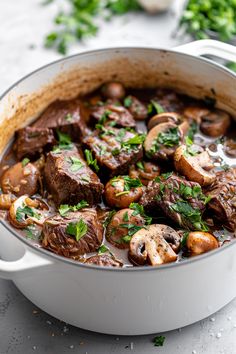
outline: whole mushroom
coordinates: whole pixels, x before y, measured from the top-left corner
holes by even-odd
[[[231,123],[231,119],[229,114],[221,110],[217,109],[211,111],[207,114],[203,115],[201,118],[200,130],[206,135],[212,137],[218,137],[222,135],[225,135]]]
[[[189,180],[196,182],[198,182],[201,186],[205,186],[209,185],[215,181],[216,177],[215,173],[210,171],[213,167],[213,165],[210,156],[206,150],[193,156],[188,153],[188,149],[186,145],[182,145],[176,149],[174,156],[174,164],[177,171],[184,176]]]
[[[210,251],[219,247],[219,245],[217,239],[211,234],[207,232],[203,232],[197,231],[195,232],[190,232],[187,237],[186,244],[187,248],[191,255],[197,255],[205,253]]]
[[[166,263],[175,262],[177,259],[177,255],[174,250],[178,251],[180,243],[180,237],[176,231],[170,227],[166,225],[160,224],[153,224],[136,232],[132,237],[131,242],[130,240],[129,258],[132,263],[136,265],[143,265],[148,263],[153,266],[157,266]],[[168,241],[172,242],[170,245]]]
[[[101,92],[104,97],[108,99],[115,99],[119,100],[122,99],[125,95],[125,89],[123,85],[121,83],[117,82],[111,82],[104,84],[101,89]]]

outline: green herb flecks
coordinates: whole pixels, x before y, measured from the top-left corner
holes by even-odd
[[[98,248],[98,255],[105,254],[103,253],[110,252],[109,248],[105,245],[104,244],[102,245]]]
[[[106,0],[102,1],[98,0],[83,1],[79,0],[75,0],[71,1],[67,0],[65,9],[62,8],[55,18],[54,21],[56,29],[47,35],[45,39],[45,47],[50,48],[55,48],[60,54],[66,54],[70,45],[78,41],[82,41],[89,37],[97,35],[98,30],[98,18],[101,17],[108,20],[115,15],[121,15],[131,11],[141,10],[141,8],[137,0]],[[50,4],[53,0],[46,0]]]
[[[30,159],[28,158],[24,158],[21,163],[23,168],[24,167],[30,162]]]
[[[132,97],[131,96],[127,96],[124,100],[124,105],[127,109],[128,108],[132,105]]]
[[[116,212],[117,211],[114,210],[110,211],[106,217],[104,223],[103,221],[103,226],[106,228],[110,222],[113,216],[114,216]]]
[[[148,114],[152,116],[158,114],[164,113],[165,111],[163,107],[156,101],[155,100],[151,100],[149,105],[148,106]]]
[[[71,138],[68,134],[60,132],[61,131],[57,130],[58,141],[58,145],[56,146],[54,146],[53,151],[55,153],[59,153],[63,150],[71,150],[73,146],[71,139]]]
[[[80,170],[80,169],[84,167],[84,165],[79,158],[72,156],[71,155],[68,159],[68,160],[71,164],[70,169],[71,172],[76,172]]]
[[[140,161],[136,163],[136,165],[138,168],[139,169],[143,171],[145,170],[145,168],[143,162]]]
[[[177,126],[173,128],[170,128],[167,130],[163,132],[159,133],[155,140],[154,139],[151,149],[146,153],[151,157],[162,148],[160,147],[163,146],[169,148],[173,147],[178,145],[180,141],[180,132]]]
[[[37,219],[40,219],[40,214],[39,214],[32,208],[28,206],[24,205],[21,206],[23,207],[18,207],[16,211],[16,220],[20,222],[24,221],[27,217],[33,217]]]
[[[129,151],[133,149],[135,149],[140,145],[142,145],[145,139],[146,135],[147,134],[138,134],[133,137],[125,141],[122,141],[121,144],[121,148],[126,150]]]
[[[84,152],[85,154],[86,160],[89,166],[92,166],[97,173],[99,170],[99,166],[98,166],[96,158],[94,159],[93,160],[92,152],[90,150],[86,149]]]
[[[66,204],[61,204],[58,211],[59,211],[60,215],[64,217],[65,216],[70,212],[74,212],[86,207],[90,206],[89,205],[85,200],[81,200],[83,201],[80,201],[77,205],[73,206]]]
[[[71,113],[69,113],[65,115],[64,119],[69,122],[73,120],[73,117]]]
[[[180,200],[170,206],[170,207],[173,211],[178,213],[181,214],[182,218],[182,224],[185,226],[189,225],[189,222],[192,226],[193,224],[194,229],[202,231],[208,231],[208,229],[207,225],[203,222],[200,210],[197,208],[193,208],[190,204],[189,202]]]
[[[145,219],[145,223],[146,225],[150,225],[152,221],[152,217],[151,217],[147,215],[146,214],[144,210],[144,208],[141,204],[137,203],[131,203],[129,207],[129,208],[133,210],[132,216],[136,216],[139,215]]]
[[[88,228],[87,224],[81,219],[79,221],[75,222],[71,222],[67,225],[66,229],[66,233],[71,236],[74,236],[77,242],[84,236],[86,235]]]
[[[164,345],[165,339],[165,337],[163,336],[156,336],[153,340],[154,346],[155,346],[159,347]]]

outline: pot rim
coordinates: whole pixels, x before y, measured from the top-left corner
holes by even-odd
[[[83,263],[58,255],[41,247],[37,247],[31,242],[22,236],[14,229],[11,226],[8,222],[1,218],[0,219],[0,223],[13,235],[24,244],[40,254],[64,263],[78,267],[94,270],[94,269],[102,271],[128,272],[151,271],[157,271],[169,269],[177,269],[181,266],[186,266],[217,255],[227,249],[236,245],[236,240],[214,250],[176,263],[170,263],[161,265],[157,267],[148,266],[138,267],[133,266],[121,268],[100,266]],[[177,52],[179,50],[171,49],[138,46],[122,46],[120,47],[113,47],[90,50],[61,58],[44,65],[21,78],[16,82],[14,83],[0,95],[0,101],[16,86],[28,78],[51,66],[71,59],[77,57],[95,55],[100,52],[118,51],[131,50],[140,50],[168,52],[185,57],[189,57],[194,60],[205,63],[210,66],[217,67],[218,70],[224,72],[235,79],[236,74],[226,67],[207,58],[203,57],[195,56],[191,54],[182,52]]]

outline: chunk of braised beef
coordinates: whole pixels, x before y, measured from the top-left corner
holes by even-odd
[[[100,167],[101,175],[106,178],[124,174],[129,170],[130,165],[135,163],[143,157],[143,151],[142,144],[129,144],[130,139],[137,137],[136,133],[123,129],[111,128],[103,127],[103,129],[94,131],[91,135],[84,138],[83,141],[86,147],[90,149],[93,155],[96,159]]]
[[[52,129],[48,128],[37,128],[28,126],[24,128],[20,129],[16,132],[16,141],[14,147],[16,153],[17,159],[20,160],[26,156],[29,157],[33,157],[38,155],[44,151],[50,149],[56,142]]]
[[[163,109],[167,112],[181,112],[184,107],[184,105],[177,93],[176,93],[172,91],[173,90],[160,88],[156,90],[156,92],[155,96],[153,100],[160,104]]]
[[[90,206],[98,204],[100,201],[103,190],[103,185],[96,174],[89,168],[87,164],[78,152],[74,149],[70,150],[64,150],[57,152],[50,152],[48,153],[45,165],[45,179],[48,190],[51,194],[56,205],[64,204],[68,204],[72,205],[76,204],[82,200],[86,200]]]
[[[63,217],[58,214],[51,217],[46,220],[43,225],[42,234],[42,238],[41,242],[43,247],[59,255],[76,260],[80,259],[82,255],[87,253],[94,252],[98,249],[101,244],[103,235],[103,228],[97,217],[97,213],[95,209],[86,208],[81,211],[70,213],[67,216]],[[80,222],[81,219],[86,226],[87,232],[77,241],[75,236],[68,234],[68,225]]]
[[[160,177],[155,180],[150,182],[144,192],[139,202],[143,206],[145,210],[153,215],[158,216],[160,209],[164,214],[164,215],[180,226],[190,230],[207,229],[202,219],[202,215],[204,211],[207,198],[203,193],[201,187],[198,183],[187,181],[181,177],[174,174],[168,177]]]
[[[87,264],[91,264],[100,266],[111,267],[121,267],[124,265],[118,260],[117,260],[113,257],[106,254],[102,254],[104,255],[96,255],[88,258],[85,263]]]
[[[234,232],[236,229],[236,168],[231,168],[227,171],[222,171],[217,173],[217,177],[215,183],[207,189],[207,193],[211,198],[208,204],[208,208],[215,218],[222,223],[226,227]]]
[[[64,133],[69,134],[74,141],[78,141],[80,138],[86,134],[87,128],[83,115],[83,107],[79,100],[77,99],[66,101],[58,100],[49,105],[46,109],[34,123],[32,126],[35,128],[51,128],[54,130],[60,129],[59,130]]]
[[[101,122],[101,124],[114,122],[116,126],[121,127],[125,127],[134,128],[136,124],[134,119],[130,112],[124,107],[118,104],[112,103],[102,105],[98,105],[92,108],[91,115],[91,119],[97,123]]]
[[[145,104],[142,103],[139,99],[131,95],[125,98],[124,103],[126,107],[130,112],[135,120],[145,120],[148,116],[148,110]]]

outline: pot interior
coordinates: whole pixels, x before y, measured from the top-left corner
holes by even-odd
[[[236,108],[236,103],[234,99],[234,75],[227,70],[206,60],[181,53],[171,51],[147,48],[121,48],[119,49],[107,49],[90,52],[69,57],[48,65],[31,74],[16,84],[4,94],[0,102],[0,153],[2,153],[17,129],[26,125],[37,117],[48,104],[57,99],[68,99],[86,94],[99,87],[102,83],[113,80],[122,82],[126,87],[151,88],[159,86],[171,88],[197,98],[211,97],[217,100],[217,106],[224,109],[234,115]]]

